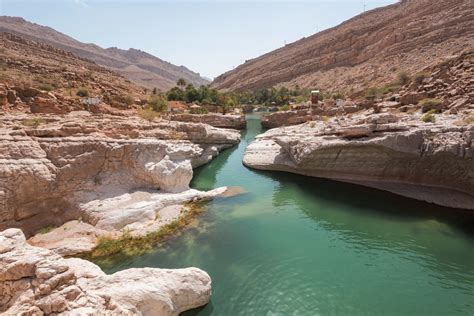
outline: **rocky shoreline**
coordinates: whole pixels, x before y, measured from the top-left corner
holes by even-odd
[[[444,115],[441,124],[424,123],[411,115],[399,116],[386,113],[380,114],[361,113],[350,117],[329,119],[329,121],[315,121],[296,126],[272,129],[261,135],[247,148],[243,161],[246,166],[257,169],[283,171],[359,184],[449,207],[468,209],[474,209],[474,178],[472,174],[474,167],[474,125],[459,126],[457,116]]]
[[[60,226],[68,221],[81,220],[66,235],[79,227],[86,230],[88,239],[78,232],[76,240],[69,240],[71,250],[61,249],[62,253],[70,255],[80,250],[86,250],[94,244],[89,242],[105,232],[115,233],[124,230],[141,231],[162,221],[155,210],[184,203],[197,198],[209,198],[223,193],[225,188],[204,192],[188,189],[194,168],[208,162],[222,150],[239,142],[240,136],[238,131],[218,129],[202,124],[170,122],[145,123],[142,119],[91,115],[85,112],[75,112],[64,116],[35,116],[45,121],[38,127],[27,127],[21,124],[31,116],[4,116],[0,144],[3,149],[0,163],[2,186],[2,202],[0,209],[0,229],[15,227],[21,228],[27,236],[31,236],[45,226]],[[65,234],[58,234],[58,240],[62,239]]]
[[[93,250],[101,237],[120,238],[125,232],[138,237],[153,232],[181,218],[184,204],[190,201],[228,195],[235,191],[224,187],[205,192],[188,188],[195,168],[208,162],[222,150],[240,142],[240,131],[215,128],[206,124],[177,122],[162,120],[146,121],[133,114],[129,116],[97,115],[77,111],[64,115],[8,113],[3,115],[0,133],[0,231],[0,282],[1,312],[11,315],[22,313],[97,313],[146,314],[151,311],[165,315],[177,315],[181,312],[208,303],[212,283],[207,273],[195,268],[172,270],[150,269],[132,269],[106,276],[95,264],[79,259],[64,259],[60,257],[85,253]]]
[[[144,315],[148,314],[163,315],[178,315],[184,311],[204,305],[209,301],[211,293],[211,279],[207,273],[197,268],[177,269],[173,270],[152,268],[130,269],[107,275],[96,265],[88,261],[75,258],[66,259],[47,249],[30,246],[20,229],[7,229],[0,233],[0,314],[5,315],[41,315],[45,314],[68,315],[94,315],[99,314]]]

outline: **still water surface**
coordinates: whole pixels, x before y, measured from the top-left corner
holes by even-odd
[[[177,268],[195,266],[207,271],[213,280],[213,295],[210,303],[203,308],[186,313],[186,315],[385,315],[474,315],[474,217],[461,212],[407,199],[384,192],[353,185],[283,173],[255,171],[242,166],[242,158],[246,147],[261,130],[259,117],[248,116],[248,127],[239,146],[224,152],[210,163],[196,170],[191,187],[206,190],[227,185],[243,187],[248,193],[234,197],[217,199],[208,203],[197,224],[143,256],[125,259],[117,258],[112,266],[104,267],[109,273],[132,267]]]

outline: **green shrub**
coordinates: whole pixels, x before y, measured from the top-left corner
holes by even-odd
[[[421,117],[421,120],[426,123],[435,123],[436,119],[435,118],[435,114],[434,116],[435,111],[433,110],[431,110],[425,114]]]
[[[290,106],[287,104],[284,105],[279,108],[280,111],[288,111],[290,110]]]
[[[167,110],[168,108],[168,104],[166,100],[162,97],[158,95],[153,95],[155,96],[151,96],[148,101],[148,104],[151,109],[156,112],[163,112]]]
[[[89,90],[87,88],[83,87],[82,87],[77,90],[76,95],[80,97],[89,97],[90,93],[89,95]]]
[[[410,81],[411,80],[409,75],[405,72],[400,72],[398,76],[398,83],[403,86],[404,85],[408,84]]]
[[[438,99],[428,98],[420,101],[419,100],[419,105],[421,105],[422,109],[422,113],[425,113],[430,111],[433,110],[436,112],[440,113],[443,107],[443,101]]]

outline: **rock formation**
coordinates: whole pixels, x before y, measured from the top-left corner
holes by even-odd
[[[442,63],[423,70],[397,91],[387,92],[383,95],[364,96],[361,93],[354,95],[354,100],[339,100],[339,106],[333,99],[326,99],[317,105],[313,105],[299,111],[287,111],[272,113],[266,113],[262,115],[262,125],[267,128],[272,128],[299,124],[309,121],[320,120],[326,117],[338,115],[346,115],[372,108],[380,112],[388,111],[405,112],[421,111],[425,113],[431,110],[453,114],[462,114],[474,111],[474,51],[469,51],[459,56],[453,56]],[[431,102],[423,102],[431,100]]]
[[[425,123],[420,120],[421,114],[394,115],[389,113],[373,114],[369,112],[350,116],[332,118],[327,121],[314,121],[295,126],[272,129],[261,135],[247,148],[243,161],[246,166],[263,170],[278,170],[360,184],[392,192],[409,197],[455,208],[474,209],[474,125],[460,121],[456,115],[438,114],[435,123]]]
[[[216,78],[212,84],[215,88],[233,90],[254,90],[279,85],[318,88],[328,91],[337,91],[346,92],[363,90],[372,86],[377,86],[393,81],[401,71],[413,74],[429,66],[437,64],[445,58],[473,48],[474,4],[472,0],[451,0],[439,1],[417,0],[404,0],[392,5],[365,12],[335,27],[295,42],[251,60]]]
[[[130,269],[107,275],[97,265],[81,259],[65,259],[49,250],[28,245],[22,232],[18,229],[8,229],[0,233],[0,314],[5,315],[95,315],[99,314],[130,315],[178,315],[184,311],[207,304],[211,294],[211,279],[204,271],[194,268],[171,270],[150,268]]]
[[[246,127],[246,123],[245,116],[241,115],[232,115],[210,114],[200,114],[202,115],[194,114],[175,114],[170,117],[170,120],[176,121],[187,122],[201,123],[208,124],[212,126],[220,128],[243,129]]]
[[[52,115],[35,116],[16,114],[3,115],[0,134],[0,230],[12,227],[19,227],[29,236],[43,227],[50,225],[58,226],[70,220],[82,220],[79,226],[89,231],[96,229],[115,232],[125,228],[139,230],[158,221],[156,211],[167,206],[180,204],[193,199],[210,197],[223,193],[225,189],[203,192],[189,189],[189,183],[192,178],[193,168],[206,163],[223,149],[238,143],[240,136],[239,131],[219,129],[203,124],[164,121],[150,122],[131,116],[127,118],[107,115],[92,115],[87,112],[72,112],[66,116]],[[73,250],[67,254],[73,253],[80,243],[69,243]],[[39,126],[26,126],[33,120]],[[89,244],[84,248],[93,246]]]

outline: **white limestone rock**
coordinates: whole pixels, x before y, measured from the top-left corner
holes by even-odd
[[[81,259],[65,259],[49,250],[31,246],[26,243],[25,237],[20,229],[9,229],[0,233],[0,313],[7,315],[29,314],[36,315],[50,314],[69,315],[125,314],[130,315],[178,315],[183,311],[207,304],[211,294],[211,280],[208,274],[196,268],[179,269],[175,270],[148,268],[124,270],[107,276],[97,265]]]

